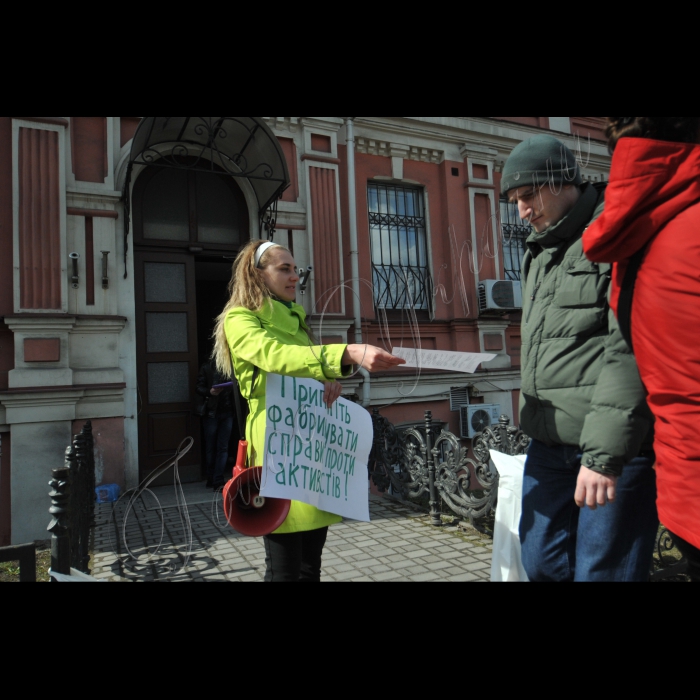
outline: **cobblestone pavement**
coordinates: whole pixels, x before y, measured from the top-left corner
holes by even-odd
[[[215,499],[210,492],[196,486],[185,487],[186,513],[177,508],[172,488],[156,490],[161,508],[148,494],[133,510],[124,524],[128,503],[98,506],[93,563],[93,577],[110,581],[237,582],[262,582],[266,570],[263,540],[242,538],[228,526],[223,516],[221,498]],[[372,523],[345,522],[331,528],[324,558],[323,581],[329,582],[482,582],[490,579],[491,555],[490,541],[474,530],[461,531],[458,527],[432,528],[424,513],[390,500],[372,497],[370,505]],[[189,516],[192,538],[188,543],[186,521]]]

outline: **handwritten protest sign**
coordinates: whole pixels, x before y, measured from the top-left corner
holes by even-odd
[[[269,374],[267,380],[267,432],[261,495],[265,497],[294,500],[349,519],[369,522],[368,462],[373,438],[372,418],[365,409],[342,398],[337,401],[330,410],[323,404],[324,386],[313,380],[285,377]]]
[[[407,361],[405,367],[411,367],[427,369],[434,369],[459,373],[474,374],[482,363],[494,360],[498,356],[492,354],[462,353],[443,351],[419,350],[408,348],[393,348],[393,355]]]

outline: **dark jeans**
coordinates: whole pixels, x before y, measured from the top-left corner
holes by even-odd
[[[229,413],[212,418],[205,416],[203,420],[203,437],[205,446],[207,478],[217,487],[224,485],[224,475],[228,461],[229,445],[233,428],[234,415]]]
[[[319,530],[301,533],[277,535],[271,535],[264,538],[266,553],[266,560],[267,570],[265,578],[265,583],[321,583],[322,557],[328,534],[328,527]]]
[[[688,562],[689,566],[688,574],[693,582],[700,583],[700,550],[676,535],[673,535],[676,545]]]
[[[526,464],[521,527],[524,566],[532,582],[649,582],[654,548],[659,525],[656,504],[657,495],[653,456],[637,458],[627,466],[618,482],[617,501],[597,510],[579,509],[574,501],[582,455],[579,448],[566,446],[549,447],[534,440]]]

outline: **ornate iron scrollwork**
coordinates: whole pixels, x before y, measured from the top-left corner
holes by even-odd
[[[532,440],[518,428],[510,425],[510,417],[502,415],[498,425],[490,428],[475,436],[473,443],[473,450],[477,460],[483,464],[489,464],[491,449],[511,456],[526,455]]]
[[[236,117],[188,117],[177,138],[163,137],[162,140],[148,141],[146,147],[131,162],[137,165],[153,165],[181,169],[215,171],[215,166],[219,167],[232,177],[278,181],[284,184],[285,178],[275,177],[275,168],[272,163],[264,162],[250,163],[246,151],[262,126],[257,122],[249,124]],[[245,142],[231,152],[224,146],[230,135],[227,124],[234,125],[248,133]],[[163,116],[162,131],[164,132],[172,118]],[[191,131],[196,139],[188,139],[187,134]]]
[[[688,574],[688,562],[673,556],[673,552],[678,548],[671,533],[666,527],[659,530],[655,551],[656,557],[656,570],[652,572],[652,582],[657,582],[666,581]]]
[[[263,237],[270,241],[274,241],[276,230],[278,214],[278,200],[275,201],[266,211],[261,217],[261,224],[260,228],[261,232],[265,234]]]
[[[468,520],[472,523],[489,516],[496,504],[498,478],[489,468],[489,462],[479,463],[469,457],[469,449],[463,446],[455,435],[447,431],[443,431],[436,442],[433,452],[437,467],[437,476],[436,481],[439,494],[443,502],[457,515]],[[472,489],[473,476],[479,484],[477,490]]]
[[[393,425],[375,409],[373,413],[374,437],[373,449],[370,458],[370,475],[377,488],[383,493],[390,491],[406,499],[417,499],[429,492],[429,475],[427,465],[427,448],[424,438],[418,431],[412,430],[400,434]]]
[[[375,409],[373,417],[375,438],[370,464],[371,478],[382,493],[391,490],[403,498],[413,500],[430,495],[432,523],[436,525],[441,523],[440,499],[454,514],[473,523],[488,517],[496,509],[499,479],[498,475],[491,467],[490,450],[496,450],[513,456],[526,454],[531,440],[519,429],[510,425],[510,418],[503,416],[498,425],[476,436],[473,442],[473,451],[475,459],[469,456],[469,448],[450,432],[443,429],[433,444],[432,437],[434,431],[431,412],[427,412],[425,430],[412,429],[400,432]]]

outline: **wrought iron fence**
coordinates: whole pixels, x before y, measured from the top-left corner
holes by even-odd
[[[415,500],[428,496],[432,524],[439,527],[442,523],[442,507],[443,503],[456,515],[473,523],[487,517],[496,509],[498,490],[498,475],[491,467],[490,453],[492,449],[511,455],[525,454],[531,441],[522,431],[510,425],[510,418],[502,416],[498,426],[494,426],[477,435],[473,442],[473,459],[470,455],[469,447],[448,430],[438,428],[433,420],[431,412],[426,412],[424,428],[400,431],[375,410],[373,414],[374,430],[374,442],[370,462],[371,478],[381,492],[390,491],[404,499]]]
[[[95,524],[95,474],[94,441],[91,422],[89,420],[67,449],[64,467],[53,471],[50,513],[53,519],[47,530],[52,533],[52,572],[69,575],[72,569],[89,575],[90,547],[90,537]]]

